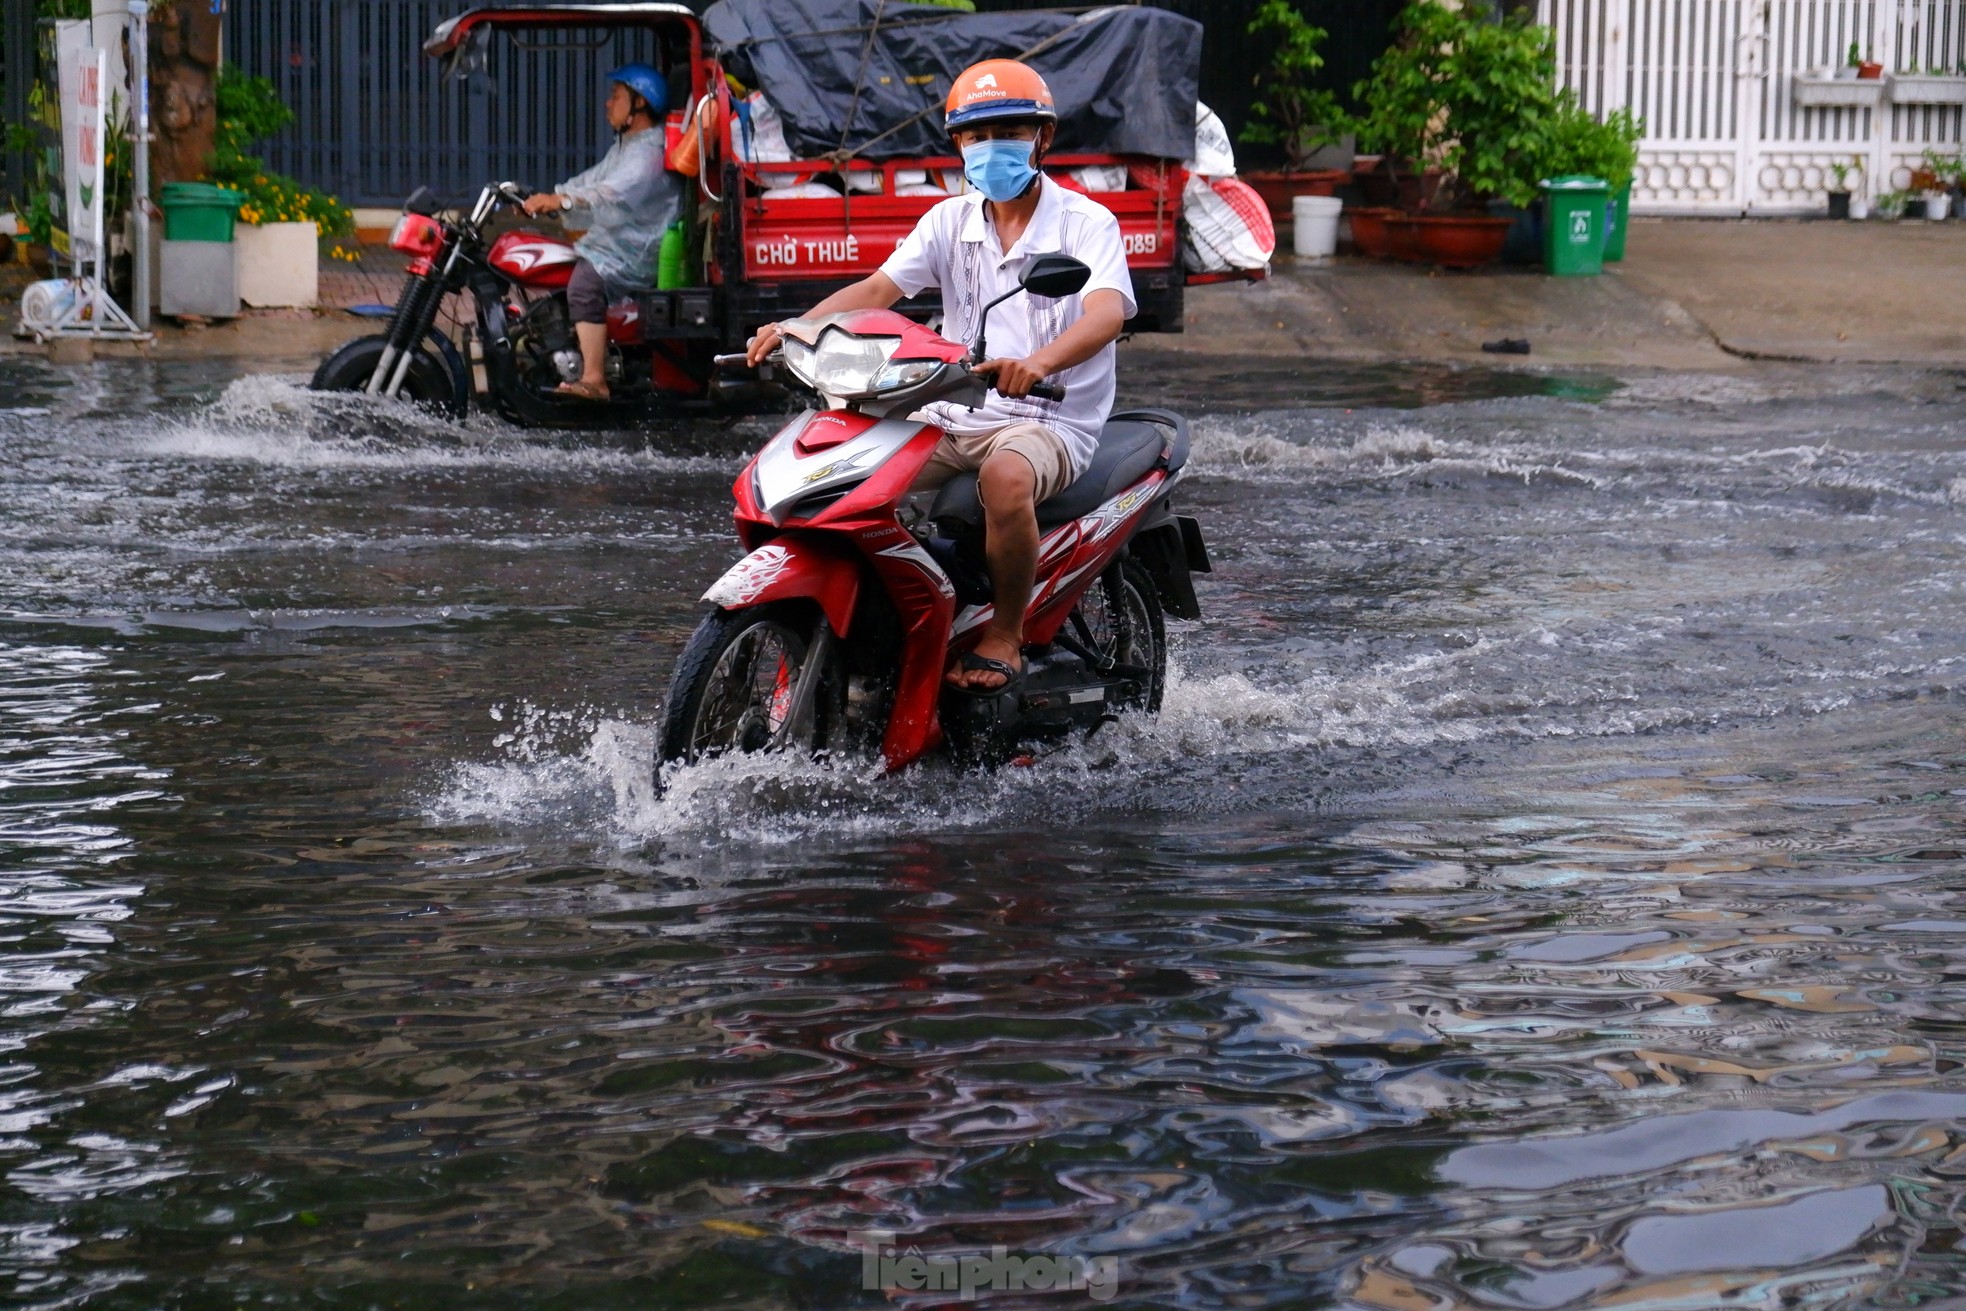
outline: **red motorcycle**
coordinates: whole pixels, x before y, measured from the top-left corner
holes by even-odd
[[[588,401],[555,392],[560,383],[579,379],[582,361],[564,295],[577,255],[565,238],[523,228],[492,234],[492,219],[503,210],[520,208],[530,193],[508,182],[485,187],[467,215],[444,215],[426,187],[411,197],[389,240],[390,247],[411,257],[406,279],[385,332],[350,341],[318,366],[310,386],[323,391],[354,391],[417,402],[461,419],[469,407],[473,378],[457,348],[434,326],[447,296],[468,290],[472,295],[488,400],[502,416],[520,425],[581,426],[632,418],[655,400],[667,411],[709,394],[706,383],[719,336],[708,289],[644,293],[611,302],[608,314],[610,400]]]
[[[945,688],[949,660],[974,646],[992,614],[976,476],[962,474],[940,489],[925,519],[910,525],[901,502],[942,437],[940,427],[905,417],[932,400],[981,401],[988,382],[971,368],[981,357],[893,311],[869,309],[783,323],[784,345],[771,357],[825,404],[793,418],[753,458],[735,482],[737,532],[748,553],[703,596],[711,604],[677,663],[660,736],[661,762],[781,748],[813,753],[878,749],[890,769],[900,769],[945,743],[968,762],[1001,759],[1030,744],[1096,728],[1122,711],[1158,711],[1166,677],[1165,615],[1200,617],[1191,574],[1210,569],[1198,524],[1169,507],[1190,450],[1186,421],[1167,411],[1136,410],[1111,418],[1087,473],[1036,509],[1041,537],[1036,580],[1025,622],[1025,672],[996,693]],[[1090,275],[1081,261],[1052,253],[1031,259],[1019,289],[1044,298],[1075,294]],[[1062,400],[1062,387],[1041,383],[1033,395]]]

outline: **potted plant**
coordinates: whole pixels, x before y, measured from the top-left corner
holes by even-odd
[[[319,247],[321,237],[353,235],[353,214],[336,201],[281,175],[267,171],[261,159],[247,152],[251,144],[286,127],[294,117],[269,79],[244,75],[230,67],[223,67],[216,85],[217,112],[216,147],[206,164],[211,182],[243,194],[235,240],[240,300],[259,307],[311,307],[318,301]]]
[[[1942,178],[1948,163],[1935,149],[1927,148],[1922,154],[1918,165],[1910,170],[1908,188],[1911,192],[1922,193],[1938,189],[1942,184]]]
[[[1924,205],[1925,217],[1931,221],[1942,221],[1949,217],[1951,205],[1951,193],[1943,189],[1931,189],[1923,192],[1921,196]]]
[[[1947,212],[1951,209],[1953,198],[1960,191],[1962,179],[1966,179],[1966,157],[1941,155],[1936,148],[1928,148],[1922,153],[1919,166],[1912,171],[1910,187],[1926,197],[1928,217],[1934,217],[1930,198],[1933,193],[1944,193]]]
[[[1288,0],[1264,0],[1245,31],[1271,48],[1270,62],[1254,77],[1258,94],[1250,109],[1250,120],[1239,135],[1241,142],[1278,149],[1285,158],[1282,170],[1243,170],[1238,176],[1263,198],[1274,219],[1292,218],[1292,199],[1298,195],[1330,196],[1351,177],[1347,169],[1315,169],[1314,158],[1325,147],[1337,144],[1345,117],[1330,92],[1313,86],[1313,80],[1325,63],[1319,49],[1328,33],[1308,23]]]
[[[1827,191],[1828,217],[1834,220],[1847,220],[1850,216],[1851,196],[1848,181],[1852,166],[1839,161],[1833,161],[1828,165],[1831,176],[1831,185]]]
[[[1402,196],[1404,213],[1386,222],[1396,255],[1402,246],[1435,263],[1462,268],[1498,259],[1513,219],[1487,212],[1492,200],[1525,207],[1535,198],[1539,166],[1546,153],[1545,134],[1558,106],[1552,33],[1519,15],[1492,20],[1477,5],[1450,9],[1439,0],[1414,0],[1400,13],[1394,42],[1355,90],[1364,107],[1359,133],[1385,152],[1388,165],[1413,177],[1430,165],[1439,169],[1438,185]]]
[[[1353,243],[1363,255],[1376,258],[1387,258],[1393,255],[1390,238],[1386,226],[1388,219],[1398,216],[1399,210],[1385,206],[1348,206],[1344,213],[1349,223]]]
[[[1791,81],[1793,103],[1801,107],[1823,107],[1832,108],[1873,107],[1881,102],[1885,88],[1881,64],[1866,63],[1856,42],[1851,42],[1844,65],[1834,68],[1825,67],[1797,74]]]
[[[1889,191],[1878,196],[1875,203],[1875,209],[1878,216],[1883,219],[1894,221],[1902,217],[1910,198],[1910,193],[1906,191]]]
[[[1934,65],[1926,67],[1923,72],[1914,67],[1895,74],[1891,81],[1891,97],[1894,102],[1902,104],[1966,105],[1966,75]]]

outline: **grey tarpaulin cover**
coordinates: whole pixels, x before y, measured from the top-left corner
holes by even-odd
[[[1048,81],[1060,110],[1058,150],[1099,151],[1187,159],[1194,143],[1202,30],[1198,23],[1167,11],[1131,5],[1070,13],[1044,10],[972,14],[929,5],[863,0],[722,0],[707,10],[703,20],[725,67],[741,81],[762,91],[782,116],[790,146],[807,159],[844,146],[870,159],[950,154],[940,108],[957,73],[982,59],[1024,56]],[[930,105],[934,111],[868,145]]]

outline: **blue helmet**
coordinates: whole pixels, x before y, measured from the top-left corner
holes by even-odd
[[[657,69],[646,63],[628,63],[606,74],[607,83],[620,83],[643,98],[647,103],[653,116],[659,119],[668,111],[669,93],[667,80]]]

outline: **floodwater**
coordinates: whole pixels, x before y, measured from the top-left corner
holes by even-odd
[[[1185,508],[1203,518],[1216,562],[1199,624],[1178,624],[1166,714],[994,777],[783,761],[706,764],[649,787],[650,730],[698,594],[732,557],[726,487],[761,423],[693,424],[601,442],[445,425],[298,391],[293,380],[104,363],[71,373],[0,360],[0,1300],[34,1308],[878,1306],[916,1296],[864,1288],[868,1247],[1115,1260],[1114,1306],[1384,1308],[1911,1306],[1966,1292],[1966,395],[1952,375],[1772,370],[1709,378],[1425,373],[1131,379],[1139,400],[1179,399],[1200,415]],[[1088,1305],[1084,1292],[980,1291],[985,1306]]]

